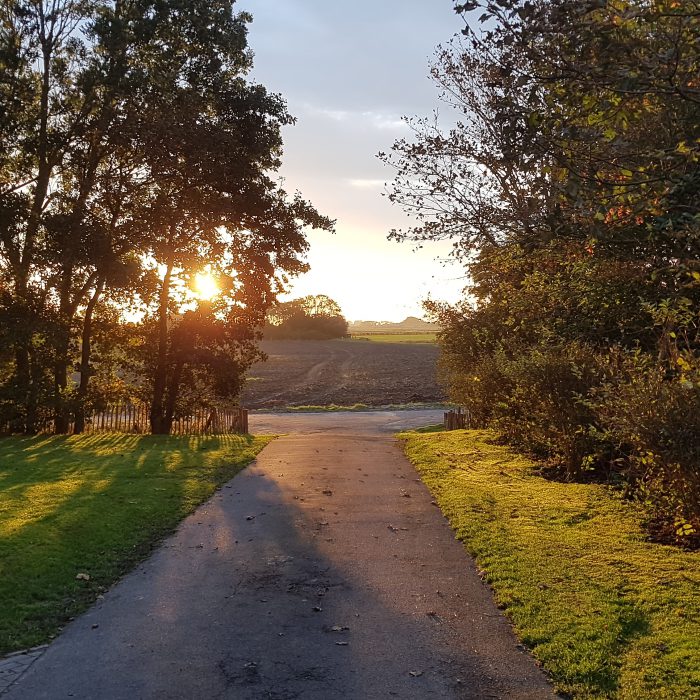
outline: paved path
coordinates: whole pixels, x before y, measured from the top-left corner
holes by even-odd
[[[175,534],[144,564],[120,582],[101,601],[71,625],[3,696],[3,700],[73,698],[96,700],[176,699],[305,700],[412,698],[544,699],[554,697],[543,675],[519,645],[462,548],[388,431],[432,416],[412,414],[366,414],[253,418],[254,430],[298,431],[272,442],[255,462],[183,523]]]

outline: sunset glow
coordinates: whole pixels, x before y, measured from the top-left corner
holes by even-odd
[[[194,285],[194,290],[199,300],[209,301],[213,299],[221,292],[216,279],[210,272],[203,272],[196,275]]]

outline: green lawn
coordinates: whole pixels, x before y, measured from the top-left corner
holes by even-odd
[[[356,340],[387,343],[428,343],[432,344],[436,343],[437,334],[433,332],[426,332],[424,333],[397,333],[377,334],[371,333],[365,334],[359,333],[350,335],[352,340]]]
[[[492,442],[488,432],[457,431],[448,433],[404,432],[406,451],[458,535],[475,558],[522,640],[531,648],[560,689],[576,698],[615,698],[627,700],[675,700],[700,698],[700,555],[646,542],[640,526],[641,512],[603,486],[557,483],[537,476],[530,461]]]
[[[184,517],[253,459],[270,439],[234,436],[172,437],[109,435],[67,437],[0,438],[0,654],[46,642],[66,620],[87,607],[96,596],[148,554],[153,545]],[[88,574],[89,580],[76,579],[77,574]]]

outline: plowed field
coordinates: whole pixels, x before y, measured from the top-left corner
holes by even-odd
[[[254,365],[250,370],[243,397],[243,405],[252,408],[278,408],[286,406],[313,406],[365,404],[369,406],[412,403],[432,403],[444,401],[444,393],[437,383],[436,364],[439,351],[437,346],[429,344],[381,343],[336,340],[332,341],[263,341],[262,348],[268,356],[268,361]]]

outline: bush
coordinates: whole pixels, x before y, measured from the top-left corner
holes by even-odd
[[[690,358],[683,360],[687,368],[673,378],[639,354],[623,358],[619,372],[615,378],[595,390],[590,404],[605,432],[603,437],[614,445],[621,458],[620,463],[631,490],[645,501],[650,509],[650,528],[656,537],[665,541],[673,540],[690,545],[700,545],[700,364]]]
[[[605,446],[598,438],[599,433],[595,428],[595,414],[582,398],[602,380],[601,364],[597,355],[586,345],[574,342],[557,346],[533,348],[505,364],[504,371],[507,385],[511,387],[507,395],[496,404],[492,424],[509,443],[516,445],[563,468],[565,477],[571,480],[593,475],[604,463],[599,456],[608,452]]]
[[[307,316],[301,315],[290,318],[279,325],[267,324],[264,329],[263,334],[266,339],[302,339],[317,340],[343,338],[348,334],[348,323],[342,316]]]

